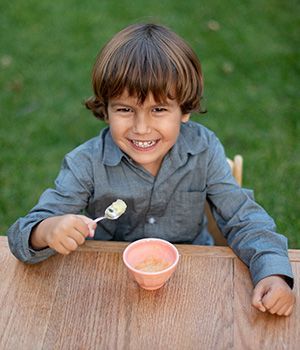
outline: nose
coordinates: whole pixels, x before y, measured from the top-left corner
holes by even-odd
[[[134,119],[133,131],[137,134],[147,134],[151,132],[151,127],[149,117],[144,113],[140,113],[142,114],[136,114],[136,115]]]

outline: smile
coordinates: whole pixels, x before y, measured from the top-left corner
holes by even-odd
[[[158,141],[159,140],[138,141],[140,140],[131,140],[131,143],[135,146],[139,148],[141,148],[145,149],[153,147]]]

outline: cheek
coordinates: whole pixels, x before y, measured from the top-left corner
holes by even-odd
[[[108,123],[110,128],[111,133],[113,136],[114,137],[119,137],[124,136],[124,134],[130,127],[128,121],[124,120],[116,119],[118,120],[111,118]]]
[[[165,137],[165,138],[169,140],[173,140],[177,138],[180,132],[180,123],[175,123],[177,122],[169,124],[169,123],[165,125],[161,125],[161,132]]]
[[[107,123],[110,129],[110,132],[112,135],[114,139],[115,137],[118,133],[118,128],[115,122],[109,119],[108,118]]]
[[[115,129],[118,130],[122,124],[122,120],[118,118],[114,117],[109,117],[107,121],[110,126],[111,129]]]

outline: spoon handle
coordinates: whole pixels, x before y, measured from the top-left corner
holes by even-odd
[[[96,223],[106,218],[104,215],[103,217],[99,217],[93,220],[95,223]]]

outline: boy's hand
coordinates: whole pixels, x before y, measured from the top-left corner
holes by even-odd
[[[260,280],[255,287],[253,293],[252,301],[252,305],[259,310],[263,312],[267,311],[272,314],[288,316],[292,313],[293,307],[295,303],[295,296],[292,290],[281,276],[277,275],[273,275]]]
[[[81,245],[85,242],[85,238],[89,236],[93,236],[96,225],[90,218],[82,215],[77,215],[67,214],[67,215],[52,217],[44,220],[35,228],[31,235],[31,244],[33,248],[39,249],[47,246],[55,250],[59,253],[66,255],[77,249],[79,245]]]

